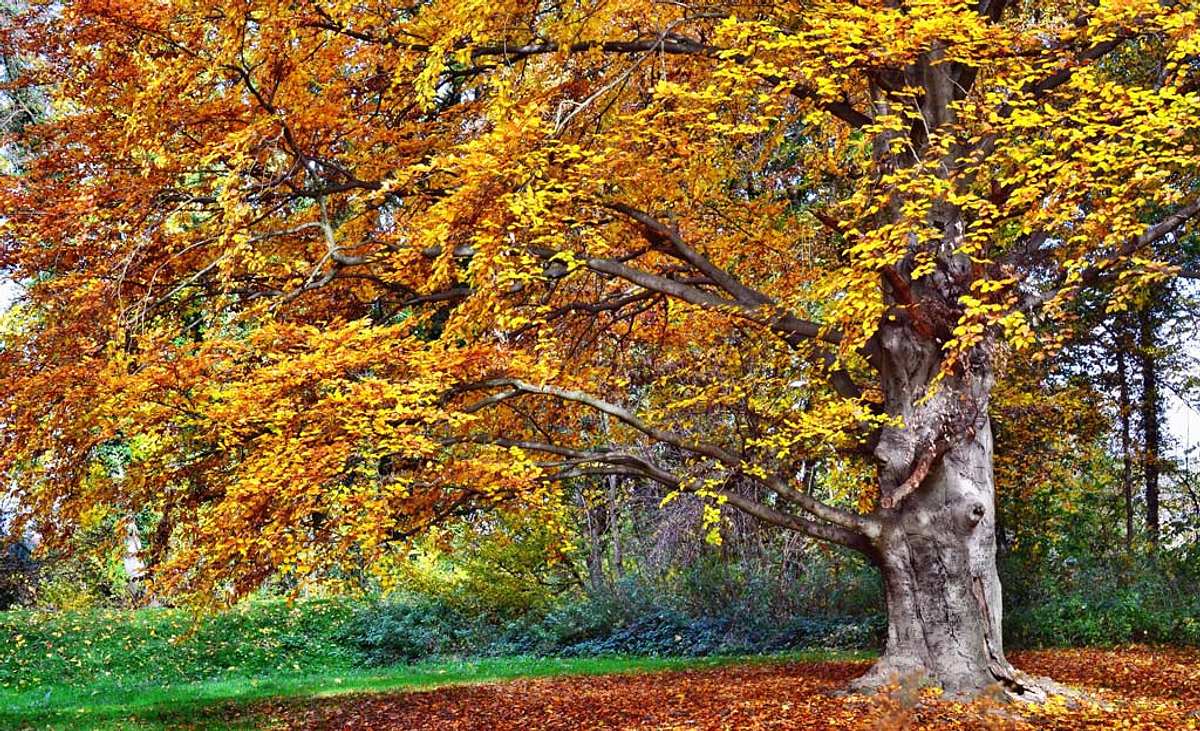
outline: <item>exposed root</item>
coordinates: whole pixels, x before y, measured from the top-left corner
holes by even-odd
[[[1041,705],[1052,698],[1064,698],[1069,707],[1075,707],[1082,702],[1095,700],[1083,691],[1057,682],[1047,677],[1035,676],[1009,667],[1009,678],[1002,680],[995,684],[995,692],[999,692],[1007,700]]]
[[[937,685],[930,677],[925,667],[920,662],[894,659],[885,657],[874,663],[867,673],[851,682],[845,694],[874,694],[886,689],[912,687],[917,689]]]
[[[871,695],[885,692],[897,697],[903,705],[918,705],[922,688],[940,688],[943,698],[966,701],[984,699],[1007,703],[1019,702],[1040,705],[1053,698],[1065,699],[1070,708],[1085,702],[1094,701],[1088,694],[1078,689],[1058,683],[1049,678],[1030,675],[1008,665],[1003,673],[992,672],[991,678],[969,687],[947,687],[931,676],[926,668],[918,661],[884,657],[877,661],[867,673],[851,682],[844,695],[857,694]]]

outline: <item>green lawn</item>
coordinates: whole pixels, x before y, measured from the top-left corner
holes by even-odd
[[[49,694],[39,691],[0,693],[0,728],[72,729],[77,728],[122,729],[194,728],[211,729],[258,728],[259,722],[244,707],[256,701],[275,698],[323,697],[341,694],[412,690],[464,683],[477,683],[521,678],[654,671],[712,667],[734,663],[841,659],[863,656],[852,652],[817,652],[769,656],[705,658],[535,658],[527,657],[432,661],[396,668],[313,674],[294,673],[135,687],[100,684],[75,688],[54,687]]]
[[[224,716],[229,707],[267,698],[294,697],[315,697],[354,692],[372,692],[434,687],[449,684],[568,674],[590,674],[642,670],[653,670],[712,665],[713,660],[639,659],[571,659],[510,658],[467,661],[427,662],[405,667],[313,673],[283,673],[141,686],[117,685],[102,682],[78,687],[61,686],[0,695],[0,728],[68,728],[85,726],[103,728],[168,728],[178,724],[196,724],[203,728],[237,728],[237,724],[218,718],[206,724],[203,718],[208,715]]]
[[[521,678],[710,667],[728,663],[800,659],[818,660],[856,656],[851,653],[817,652],[766,657],[716,658],[586,658],[564,659],[529,657],[431,660],[408,666],[363,668],[359,657],[339,639],[341,626],[352,617],[351,606],[341,602],[310,602],[300,605],[273,602],[248,605],[228,613],[197,618],[181,610],[97,611],[64,613],[0,612],[0,729],[111,729],[207,728],[214,729],[258,728],[263,720],[254,718],[252,703],[273,698],[321,697],[336,694],[393,691]]]

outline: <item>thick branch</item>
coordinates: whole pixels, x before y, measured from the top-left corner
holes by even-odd
[[[754,306],[770,303],[771,299],[765,295],[744,285],[733,276],[714,264],[702,254],[687,244],[683,239],[678,230],[663,223],[644,211],[622,203],[605,203],[606,207],[623,214],[643,225],[646,229],[649,238],[656,238],[671,245],[676,251],[679,257],[710,278],[742,304]]]
[[[859,551],[868,555],[873,555],[874,549],[869,539],[860,533],[832,524],[823,524],[769,507],[738,494],[719,490],[717,494],[725,499],[727,503],[744,512],[768,523],[792,529],[810,536],[839,544]]]
[[[560,477],[571,477],[586,471],[575,468],[588,463],[605,464],[623,467],[673,489],[692,492],[679,478],[645,459],[625,453],[581,450],[544,443],[500,438],[474,437],[470,441],[558,455],[573,461],[568,470],[558,473]],[[735,508],[768,523],[800,532],[811,537],[832,542],[872,555],[874,550],[868,538],[856,530],[832,524],[824,524],[767,506],[735,492],[716,489],[713,494]],[[630,474],[622,470],[620,474]]]
[[[877,538],[880,534],[880,525],[871,518],[833,507],[805,493],[795,489],[781,479],[771,479],[766,482],[770,488],[786,500],[798,505],[806,511],[821,519],[861,534],[870,539]]]
[[[743,284],[684,241],[678,231],[640,210],[621,203],[608,203],[607,207],[622,213],[643,225],[645,234],[652,244],[663,242],[670,243],[681,259],[691,265],[735,298],[732,302],[673,279],[658,276],[630,267],[622,262],[596,259],[588,261],[588,267],[598,272],[612,274],[650,290],[673,296],[693,304],[721,310],[739,312],[748,319],[771,328],[794,348],[806,340],[816,340],[835,345],[842,341],[841,334],[815,323],[778,310],[776,302],[768,296]],[[863,393],[845,369],[832,369],[836,359],[829,351],[818,350],[816,357],[829,373],[830,383],[839,394],[848,398],[859,398]]]

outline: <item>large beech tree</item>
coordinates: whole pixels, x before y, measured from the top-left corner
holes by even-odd
[[[1200,208],[1199,26],[1195,4],[1165,0],[903,0],[736,2],[453,0],[69,0],[32,8],[0,36],[26,63],[24,81],[51,91],[55,113],[8,143],[26,151],[2,181],[0,264],[26,288],[3,325],[0,468],[50,545],[105,517],[150,508],[162,517],[146,541],[156,591],[202,596],[247,590],[275,572],[303,577],[334,562],[370,567],[386,580],[410,537],[437,521],[488,507],[544,512],[553,525],[561,481],[615,475],[651,480],[703,500],[714,522],[722,505],[865,554],[883,572],[889,621],[886,650],[861,687],[916,671],[963,695],[1001,682],[1012,694],[1035,697],[1044,689],[1005,661],[996,563],[989,393],[1002,363],[1058,347],[1077,294],[1100,291],[1114,311],[1132,304],[1150,284],[1180,273],[1176,249]],[[800,476],[816,460],[828,477],[814,490]]]

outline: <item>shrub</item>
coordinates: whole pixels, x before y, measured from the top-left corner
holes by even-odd
[[[1035,647],[1095,645],[1106,646],[1133,643],[1200,644],[1200,597],[1188,588],[1198,584],[1189,563],[1163,556],[1155,559],[1082,560],[1071,558],[1060,561],[1057,565],[1031,564],[1012,558],[1001,565],[1006,584],[1006,636],[1009,645]]]
[[[342,634],[342,638],[358,649],[367,664],[384,665],[412,662],[422,658],[465,650],[472,645],[471,639],[482,639],[482,634],[475,631],[474,622],[446,603],[425,597],[407,596],[389,599],[360,609]]]

